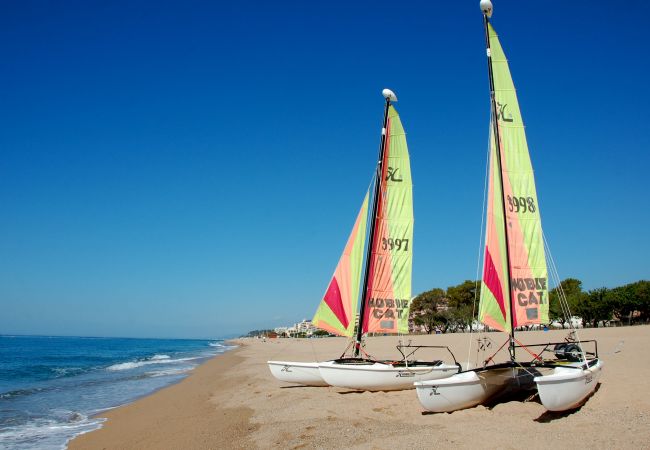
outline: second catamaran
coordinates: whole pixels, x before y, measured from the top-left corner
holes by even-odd
[[[499,350],[485,360],[483,367],[463,372],[446,379],[416,383],[418,398],[425,409],[435,412],[447,412],[475,406],[506,390],[537,389],[542,403],[548,410],[561,411],[576,407],[594,390],[601,372],[602,363],[595,352],[583,352],[579,342],[552,343],[524,346],[515,339],[515,328],[525,326],[549,323],[548,271],[533,171],[518,102],[508,63],[498,38],[489,20],[492,13],[492,3],[488,0],[481,0],[480,5],[483,13],[488,66],[491,108],[489,174],[483,272],[479,310],[479,320],[492,329],[507,333],[507,340]],[[496,353],[507,346],[508,361],[494,365]],[[517,357],[516,349],[526,350],[528,357]],[[544,352],[550,352],[554,357],[544,358]]]

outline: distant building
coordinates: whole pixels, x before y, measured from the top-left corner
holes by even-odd
[[[311,336],[316,329],[312,323],[311,320],[308,320],[304,319],[303,321],[295,325],[298,333],[304,333],[309,336]]]
[[[286,329],[285,334],[291,337],[294,337],[300,335],[311,336],[316,329],[316,327],[312,324],[311,320],[304,319],[304,320],[291,326]]]
[[[277,333],[278,336],[286,336],[287,334],[288,327],[276,327],[275,329],[274,327],[274,332]]]

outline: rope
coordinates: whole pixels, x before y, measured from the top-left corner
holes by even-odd
[[[340,357],[343,358],[347,352],[348,350],[354,342],[352,339],[348,341],[348,343]]]
[[[540,361],[544,361],[543,360],[540,355],[537,354],[531,351],[528,347],[523,344],[513,336],[513,339],[520,347],[524,349],[536,359]]]

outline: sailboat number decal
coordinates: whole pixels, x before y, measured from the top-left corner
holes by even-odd
[[[408,252],[409,239],[400,239],[386,238],[382,238],[382,250],[387,250],[389,247],[391,251],[396,248],[398,250],[402,250],[402,246],[404,246],[403,250]]]
[[[292,371],[288,365],[284,365],[282,369],[281,368],[281,372],[292,372]]]
[[[528,212],[535,213],[536,209],[533,197],[512,197],[508,194],[507,199],[510,212],[514,212],[518,213],[520,212],[524,213]]]
[[[432,386],[430,396],[435,395],[440,395],[440,393],[438,393],[437,388],[439,387],[435,386]]]

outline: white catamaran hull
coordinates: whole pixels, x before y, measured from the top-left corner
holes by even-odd
[[[427,411],[436,412],[450,412],[475,406],[483,403],[502,391],[514,377],[514,372],[512,368],[477,372],[473,371],[463,372],[444,379],[429,381],[416,382],[415,386],[417,395],[420,402]]]
[[[578,407],[594,390],[600,377],[602,370],[603,361],[599,360],[587,369],[579,369],[568,367],[556,367],[550,374],[533,378],[536,383],[540,399],[544,407],[550,411],[564,411]],[[581,363],[575,363],[578,367]]]
[[[369,363],[369,362],[355,364],[347,363],[342,364],[335,361],[329,361],[319,364],[320,373],[325,382],[332,386],[349,389],[373,391],[384,391],[413,389],[415,381],[431,380],[448,377],[458,372],[458,366],[441,363],[426,365],[420,363],[414,366],[396,365],[380,362]]]
[[[328,386],[321,376],[317,362],[297,362],[275,361],[267,361],[270,370],[273,376],[280,381],[308,386]]]

